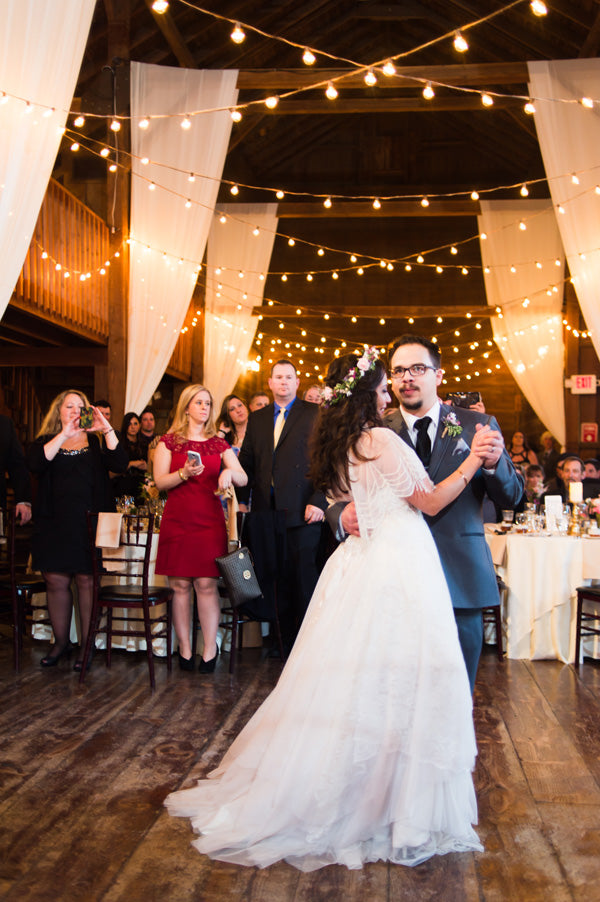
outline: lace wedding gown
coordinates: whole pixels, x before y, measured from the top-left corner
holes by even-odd
[[[432,536],[420,513],[404,500],[418,487],[429,491],[431,484],[414,452],[390,430],[376,427],[361,440],[361,452],[374,460],[351,464],[352,494],[357,509],[361,538],[351,537],[336,550],[323,570],[298,637],[277,686],[235,740],[217,769],[191,789],[170,794],[165,802],[171,814],[190,818],[194,831],[202,835],[192,843],[201,852],[219,860],[262,867],[283,859],[305,872],[336,862],[353,869],[380,859],[413,866],[436,854],[483,849],[471,825],[478,819],[471,773],[476,753],[470,692],[448,591]]]

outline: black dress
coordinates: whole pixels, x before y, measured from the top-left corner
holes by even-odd
[[[127,455],[120,445],[113,451],[101,447],[96,436],[90,434],[87,447],[71,451],[60,449],[52,462],[46,459],[43,447],[53,436],[44,436],[31,445],[27,455],[30,469],[39,476],[39,487],[34,510],[34,532],[32,538],[32,559],[35,570],[65,573],[92,573],[92,563],[88,537],[86,511],[114,511],[114,501],[108,477],[108,470],[119,471],[127,466]]]

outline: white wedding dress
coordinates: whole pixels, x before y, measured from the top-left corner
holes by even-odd
[[[373,461],[351,464],[352,494],[357,509],[361,538],[350,537],[329,559],[318,583],[298,637],[277,686],[235,740],[217,769],[191,789],[172,793],[165,802],[171,814],[190,818],[194,831],[201,835],[192,844],[202,853],[227,862],[264,867],[283,859],[305,872],[336,862],[353,869],[380,859],[413,866],[436,854],[483,849],[473,828],[477,815],[472,773],[476,752],[470,691],[448,591],[434,542],[422,515],[404,500],[418,487],[430,490],[431,484],[414,452],[390,430],[376,427],[361,440],[361,451]]]

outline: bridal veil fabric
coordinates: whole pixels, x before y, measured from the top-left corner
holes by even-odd
[[[165,802],[171,814],[190,818],[194,831],[201,835],[192,844],[201,852],[219,860],[263,867],[282,859],[306,872],[335,862],[353,869],[380,859],[413,866],[436,854],[483,849],[472,826],[477,816],[472,774],[476,752],[470,691],[448,591],[433,539],[420,513],[404,499],[429,481],[415,454],[390,430],[377,428],[364,437],[362,451],[371,460],[351,465],[352,487],[362,538],[349,538],[330,558],[320,578],[295,646],[276,687],[230,747],[219,767],[193,788],[171,794]]]

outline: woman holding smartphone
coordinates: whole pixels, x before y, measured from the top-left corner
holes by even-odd
[[[54,636],[54,645],[40,663],[44,667],[56,666],[62,657],[70,653],[69,637],[73,602],[70,580],[75,579],[78,591],[82,649],[86,643],[92,600],[92,560],[87,528],[86,511],[115,511],[114,499],[109,480],[109,471],[122,472],[127,468],[128,458],[109,422],[97,408],[90,406],[84,393],[74,390],[67,390],[58,395],[52,403],[34,443],[28,448],[28,465],[40,481],[34,509],[34,533],[32,539],[33,568],[41,571],[46,582],[48,608]],[[81,670],[81,660],[77,660],[74,669]],[[103,443],[98,440],[97,432],[103,432]]]
[[[153,470],[156,487],[169,493],[161,523],[155,573],[167,575],[173,592],[173,620],[179,644],[179,663],[182,670],[194,670],[190,639],[190,602],[195,588],[204,646],[199,668],[201,673],[213,673],[219,651],[216,640],[220,614],[217,581],[219,574],[215,558],[227,552],[227,537],[223,512],[216,490],[246,485],[247,477],[230,446],[215,433],[212,395],[203,385],[191,384],[183,390],[178,403],[173,423],[168,433],[161,438],[155,452]]]

